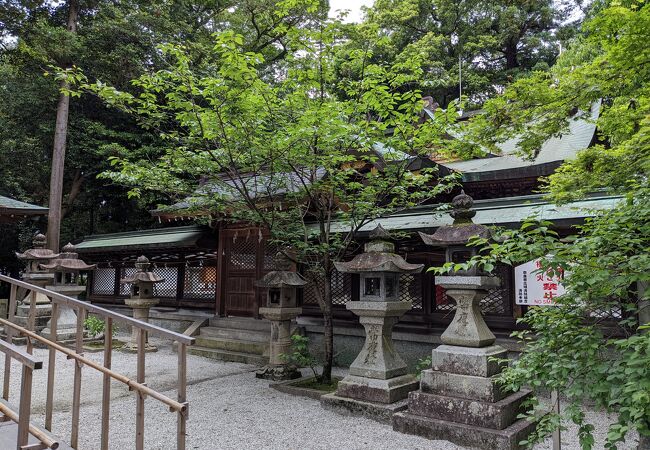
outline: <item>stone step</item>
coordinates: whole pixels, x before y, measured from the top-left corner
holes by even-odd
[[[214,327],[210,326],[201,328],[200,331],[201,336],[219,338],[234,339],[268,343],[270,340],[270,324],[268,329],[264,331],[235,329]]]
[[[263,331],[270,331],[270,321],[263,319],[258,319],[243,317],[216,317],[210,319],[210,326],[213,327],[228,329],[248,330]]]
[[[40,331],[46,327],[49,320],[50,320],[50,316],[35,316],[35,328]],[[24,328],[28,328],[29,318],[24,316],[14,316],[13,323]]]
[[[446,440],[461,446],[483,449],[518,450],[522,448],[518,443],[527,438],[535,428],[535,422],[530,422],[524,419],[520,419],[505,429],[499,430],[452,422],[413,414],[408,412],[398,412],[393,415],[392,422],[394,431],[420,436],[434,440]]]
[[[39,317],[40,316],[51,316],[52,306],[49,304],[37,304],[35,308],[35,316]],[[27,304],[23,304],[16,307],[16,316],[29,316],[31,307]]]
[[[267,343],[243,340],[222,338],[207,337],[201,334],[196,337],[196,345],[201,347],[231,351],[256,355],[261,355],[268,354],[268,350],[269,344]]]
[[[209,348],[194,345],[187,348],[188,353],[192,355],[200,356],[212,359],[231,362],[236,362],[259,366],[264,366],[269,362],[268,358],[263,356],[237,352],[217,349]]]

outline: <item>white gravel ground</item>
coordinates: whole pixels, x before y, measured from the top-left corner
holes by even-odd
[[[411,449],[453,450],[462,448],[445,441],[432,441],[395,432],[388,426],[363,418],[342,416],[322,409],[317,401],[278,392],[269,388],[267,382],[254,378],[255,367],[243,364],[221,362],[188,355],[188,399],[190,403],[190,415],[188,423],[188,448],[205,450],[216,449]],[[91,450],[99,448],[101,405],[101,374],[91,369],[83,369],[80,449]],[[134,448],[134,431],[135,403],[133,395],[121,384],[114,382],[112,388],[111,429],[110,448],[124,450]],[[175,449],[176,417],[153,399],[147,399],[145,445],[147,449]],[[175,399],[176,365],[177,357],[169,344],[152,339],[160,348],[157,353],[147,355],[147,384]],[[61,437],[63,441],[69,441],[71,396],[73,375],[73,364],[60,354],[57,359],[57,379],[55,399],[54,434]],[[33,397],[33,421],[42,425],[44,408],[47,368],[35,373]],[[128,376],[135,377],[135,355],[113,352],[113,369]],[[587,410],[587,417],[596,426],[597,448],[603,448],[603,441],[610,418],[602,413]],[[579,450],[575,429],[571,428],[563,434],[563,450]],[[14,362],[11,402],[17,406],[19,390],[19,366]],[[47,366],[47,351],[36,348],[35,353]],[[93,353],[86,356],[101,363],[102,353]],[[636,443],[630,442],[619,449],[634,449]],[[545,442],[536,449],[550,449],[550,442]],[[0,364],[4,365],[4,356],[0,353]]]

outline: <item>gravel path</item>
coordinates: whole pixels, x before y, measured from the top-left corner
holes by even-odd
[[[219,362],[189,355],[188,360],[188,399],[190,403],[190,415],[188,423],[188,448],[205,450],[216,449],[410,449],[454,450],[462,448],[445,441],[432,441],[391,431],[391,427],[363,418],[347,417],[322,409],[317,401],[278,392],[268,388],[268,382],[256,379],[253,374],[255,367],[243,364]],[[101,405],[101,374],[91,369],[84,369],[83,374],[80,443],[80,449],[91,450],[99,448]],[[122,384],[112,384],[110,448],[124,450],[134,448],[134,434],[135,402],[131,393]],[[175,449],[176,414],[170,413],[155,400],[149,398],[146,402],[146,421],[145,444],[146,449]],[[152,339],[160,349],[157,353],[147,355],[147,384],[171,397],[175,398],[176,366],[177,357],[169,345]],[[57,359],[57,389],[55,397],[54,433],[68,441],[70,429],[70,416],[73,364],[60,355]],[[35,371],[33,398],[34,422],[42,426],[47,370]],[[135,355],[113,352],[113,370],[135,378]],[[587,411],[587,417],[596,427],[597,448],[603,448],[603,441],[610,418],[602,413]],[[575,427],[563,433],[563,450],[579,450]],[[11,403],[18,405],[19,376],[13,375]],[[47,364],[47,354],[45,350],[36,349],[34,354]],[[102,353],[90,353],[88,357],[101,363]],[[634,449],[636,444],[630,442],[619,449]],[[550,443],[546,442],[535,449],[550,449]],[[18,374],[19,366],[15,364],[12,374]],[[0,364],[4,365],[4,356],[0,353]]]

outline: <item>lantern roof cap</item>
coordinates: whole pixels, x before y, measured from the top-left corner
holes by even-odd
[[[447,247],[453,245],[463,245],[468,243],[469,239],[475,236],[488,239],[493,235],[490,230],[486,225],[475,224],[472,220],[476,213],[472,208],[474,202],[472,197],[466,194],[462,189],[461,193],[453,198],[451,204],[453,209],[449,214],[454,220],[452,225],[441,226],[431,235],[420,232],[418,232],[425,244],[437,247]]]
[[[163,278],[151,271],[149,269],[151,265],[148,258],[144,255],[142,255],[137,258],[135,262],[136,272],[120,280],[121,284],[142,282],[159,283],[164,281],[164,278]]]
[[[423,264],[413,264],[409,263],[401,256],[395,253],[395,246],[389,233],[379,224],[370,234],[371,239],[364,247],[364,253],[358,254],[350,262],[335,262],[334,265],[339,272],[348,273],[375,272],[412,273],[417,273],[421,272],[424,266]]]
[[[63,247],[63,251],[59,254],[48,264],[40,264],[40,268],[55,272],[66,272],[73,271],[75,272],[88,270],[92,270],[96,268],[96,264],[90,265],[86,264],[84,261],[78,258],[78,253],[75,252],[75,247],[70,243],[69,243]]]
[[[383,240],[392,241],[393,239],[389,232],[380,224],[378,224],[369,234],[369,238],[372,240]]]
[[[339,272],[346,273],[379,272],[408,273],[420,273],[424,267],[424,264],[413,264],[409,263],[401,256],[395,253],[375,252],[365,252],[355,256],[350,262],[335,262],[334,265]]]
[[[20,259],[33,260],[50,260],[59,256],[59,254],[54,252],[46,247],[46,236],[38,232],[34,237],[32,242],[33,248],[29,249],[22,253],[16,252],[16,257]]]
[[[263,278],[256,282],[256,286],[261,287],[301,287],[307,284],[307,282],[299,273],[286,270],[279,270],[275,271],[272,271],[266,274]]]

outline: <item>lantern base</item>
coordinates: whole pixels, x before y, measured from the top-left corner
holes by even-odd
[[[268,365],[258,370],[255,374],[256,378],[273,380],[274,381],[281,381],[297,379],[303,376],[298,369],[292,366],[282,365]]]
[[[413,375],[408,374],[388,379],[378,379],[349,375],[339,382],[336,394],[337,396],[350,398],[364,401],[388,404],[392,403],[405,399],[410,391],[418,389],[419,383]]]
[[[138,349],[137,344],[136,344],[129,342],[118,350],[127,353],[137,353]],[[150,353],[157,352],[158,348],[146,342],[145,347],[145,353]]]

